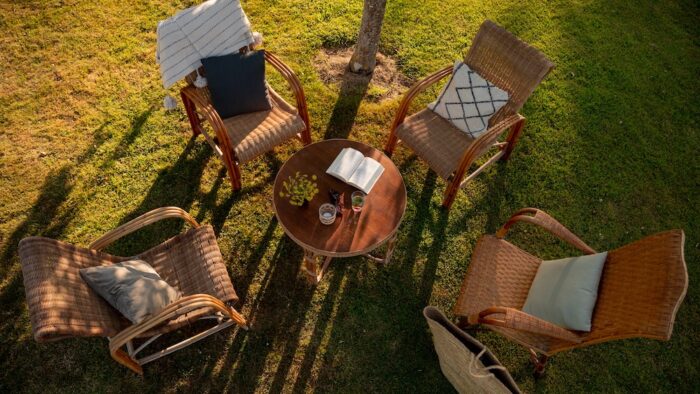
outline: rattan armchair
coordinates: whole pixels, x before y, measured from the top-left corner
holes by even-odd
[[[108,337],[110,354],[116,361],[137,373],[142,374],[144,364],[183,348],[234,324],[247,330],[246,321],[232,306],[238,299],[226,269],[211,225],[201,226],[188,214],[180,208],[168,207],[153,210],[107,233],[86,248],[43,237],[28,237],[19,242],[19,251],[29,312],[34,338],[41,343],[72,337]],[[135,258],[148,262],[166,282],[181,292],[183,297],[140,323],[133,324],[123,317],[84,282],[79,273],[80,268],[113,264]],[[181,218],[194,227],[134,257],[119,257],[100,251],[118,239],[147,225],[166,218]],[[215,325],[183,341],[137,360],[136,355],[162,335],[202,319],[213,319]],[[141,344],[134,348],[137,339]]]
[[[181,96],[194,136],[203,135],[212,147],[215,153],[223,162],[226,167],[234,192],[242,188],[240,169],[240,165],[250,161],[295,137],[305,145],[311,143],[310,126],[305,96],[300,81],[292,70],[275,55],[265,50],[265,59],[287,82],[296,100],[296,108],[285,101],[272,87],[268,86],[272,109],[222,119],[214,107],[207,87],[197,88],[193,83],[193,76],[187,77],[188,85],[181,90]],[[204,119],[208,122],[213,130],[213,136],[209,134],[203,126]],[[199,73],[204,74],[203,68]]]
[[[524,304],[541,259],[520,249],[503,239],[512,225],[518,222],[526,222],[537,225],[586,254],[595,254],[594,250],[561,224],[543,211],[532,208],[526,208],[514,214],[495,236],[487,235],[481,238],[476,246],[454,310],[455,315],[460,317],[460,325],[481,324],[530,349],[536,375],[542,375],[548,357],[561,351],[618,339],[641,337],[662,340],[670,339],[676,314],[688,288],[688,276],[684,256],[684,232],[680,229],[655,234],[608,252],[601,279],[590,332],[577,332],[560,327],[530,315],[521,310]]]
[[[510,94],[510,100],[491,118],[488,130],[475,139],[463,132],[431,110],[426,108],[408,117],[409,106],[416,96],[437,82],[452,74],[453,66],[448,66],[429,76],[412,87],[405,95],[394,118],[384,150],[388,155],[392,154],[398,142],[403,142],[428,164],[431,169],[448,182],[442,205],[449,210],[459,190],[480,173],[498,160],[508,160],[525,123],[525,118],[518,112],[541,81],[553,69],[554,64],[541,53],[494,23],[487,20],[481,26],[464,60],[465,64],[497,86]],[[466,174],[474,162],[493,148],[498,151],[471,174]],[[498,142],[506,130],[510,130],[504,141]]]

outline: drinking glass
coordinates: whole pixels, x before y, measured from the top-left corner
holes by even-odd
[[[333,204],[325,203],[319,207],[319,219],[322,224],[328,225],[333,224],[336,218],[336,208]]]
[[[365,202],[366,196],[366,194],[360,191],[356,191],[351,194],[351,200],[352,208],[355,213],[359,213],[362,209]]]

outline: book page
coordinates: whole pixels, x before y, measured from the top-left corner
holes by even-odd
[[[384,167],[374,159],[365,157],[347,182],[348,183],[360,189],[365,193],[369,193],[376,182],[384,171]]]
[[[351,148],[343,148],[326,172],[346,182],[351,178],[355,170],[361,163],[365,156],[360,152]]]

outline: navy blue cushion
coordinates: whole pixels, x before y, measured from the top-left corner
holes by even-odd
[[[204,67],[206,76],[214,107],[223,119],[242,114],[271,109],[265,79],[265,66],[264,51],[252,51],[245,54],[239,53],[202,59],[201,61]]]

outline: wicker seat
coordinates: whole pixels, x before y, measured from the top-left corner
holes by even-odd
[[[460,325],[481,324],[529,348],[538,374],[542,374],[547,357],[561,351],[616,339],[639,337],[668,340],[671,335],[676,313],[687,291],[688,277],[683,254],[684,234],[682,230],[672,230],[653,235],[608,252],[600,284],[590,332],[578,332],[565,329],[522,312],[532,282],[542,260],[522,250],[502,238],[514,223],[525,221],[538,225],[587,254],[596,252],[553,218],[540,210],[529,208],[516,212],[495,236],[486,235],[478,241],[453,312],[460,317]]]
[[[110,350],[114,359],[140,374],[142,365],[181,348],[235,323],[245,328],[245,319],[229,305],[238,300],[219,249],[211,226],[200,226],[185,212],[178,208],[170,207],[157,209],[143,215],[108,233],[86,248],[43,237],[29,237],[20,242],[19,251],[30,318],[35,339],[40,342],[52,341],[72,337],[87,337],[91,336],[110,337]],[[122,316],[87,285],[78,272],[82,268],[112,264],[134,258],[142,259],[151,265],[165,281],[183,294],[182,298],[139,324],[134,325]],[[119,257],[99,251],[121,237],[158,220],[178,217],[187,220],[193,228],[133,257]],[[135,356],[141,349],[133,350],[132,341],[137,338],[153,338],[209,316],[218,319],[218,324],[203,333],[152,355],[136,360]],[[120,349],[126,344],[127,353]]]
[[[240,115],[223,120],[228,137],[232,144],[236,156],[241,164],[248,162],[271,150],[276,146],[281,144],[294,137],[305,129],[305,124],[295,109],[287,103],[275,92],[270,87],[271,98],[274,106],[269,110]]]
[[[508,160],[526,120],[518,112],[541,81],[555,66],[542,53],[487,19],[481,26],[463,62],[472,69],[509,94],[510,99],[490,120],[488,129],[476,139],[467,136],[448,121],[442,121],[437,114],[427,108],[407,118],[409,106],[415,97],[432,85],[452,74],[453,66],[448,66],[417,83],[406,93],[395,116],[385,148],[386,154],[391,155],[400,140],[426,161],[432,170],[448,182],[442,205],[449,209],[454,201],[457,192],[478,174],[498,160]],[[468,176],[467,171],[476,160],[493,148],[498,151]],[[507,130],[511,130],[503,142],[498,140]]]
[[[428,109],[424,109],[406,119],[397,129],[397,136],[421,158],[426,161],[433,170],[440,176],[446,179],[450,177],[457,168],[460,158],[474,140],[471,136],[454,127],[450,122]]]
[[[279,94],[269,87],[271,110],[240,115],[230,118],[222,119],[214,107],[207,87],[198,88],[193,85],[195,73],[187,78],[188,84],[180,92],[193,132],[193,136],[203,135],[226,166],[233,189],[238,191],[242,186],[239,166],[269,151],[275,147],[296,137],[305,145],[311,143],[309,118],[303,89],[298,79],[292,70],[271,52],[265,51],[265,60],[286,79],[296,100],[296,108],[285,101]],[[207,121],[213,129],[213,135],[209,135],[202,123],[203,119]],[[205,74],[202,68],[199,74]]]

